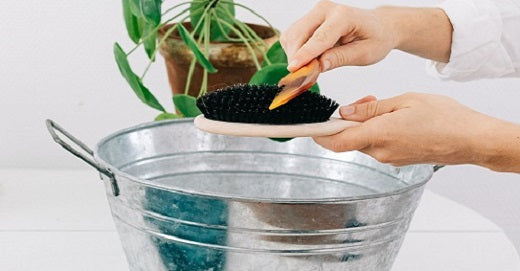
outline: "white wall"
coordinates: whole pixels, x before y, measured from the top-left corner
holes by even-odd
[[[124,29],[119,1],[93,0],[59,1],[26,0],[22,1],[3,1],[0,10],[0,34],[0,85],[3,96],[0,101],[0,167],[40,167],[87,168],[84,164],[67,153],[52,142],[44,126],[44,119],[51,118],[92,146],[102,137],[116,130],[153,119],[156,113],[141,104],[121,77],[113,60],[112,43],[118,40],[127,50],[131,46]],[[341,102],[347,103],[368,94],[373,94],[379,97],[388,97],[408,91],[428,92],[446,94],[479,111],[504,119],[520,123],[520,79],[482,80],[469,83],[449,83],[436,81],[424,73],[424,60],[395,51],[385,60],[376,65],[368,67],[349,67],[326,73],[319,79],[323,92]],[[513,232],[520,218],[512,213],[520,214],[520,204],[514,191],[520,191],[520,181],[517,175],[492,173],[484,169],[468,166],[446,168],[435,177],[429,187],[474,207]],[[289,0],[277,1],[237,0],[252,7],[265,16],[277,27],[282,30],[312,7],[315,1]],[[145,82],[168,108],[172,108],[162,58],[150,71]],[[364,7],[370,7],[385,4],[426,6],[435,4],[439,1],[381,1],[350,1],[341,2]],[[135,63],[145,64],[144,53],[131,60]],[[252,18],[249,14],[239,11],[238,16],[247,19]],[[520,245],[520,232],[516,232],[516,243]]]

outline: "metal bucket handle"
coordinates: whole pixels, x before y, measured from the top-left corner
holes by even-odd
[[[115,176],[109,168],[102,167],[100,164],[95,161],[93,151],[86,145],[78,139],[73,136],[53,121],[47,118],[46,125],[48,130],[52,137],[55,142],[71,153],[96,169],[102,174],[108,177],[111,185],[112,193],[115,197],[119,195],[119,188]],[[71,146],[60,138],[56,131],[60,132],[63,135],[76,145],[75,147]],[[85,151],[89,155],[87,156],[85,155],[76,148],[78,147]]]

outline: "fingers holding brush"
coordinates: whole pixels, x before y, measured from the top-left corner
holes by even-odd
[[[501,121],[473,110],[448,97],[421,93],[408,93],[388,99],[377,100],[372,96],[368,96],[350,105],[342,107],[340,111],[343,119],[359,121],[358,125],[346,128],[341,132],[331,136],[313,137],[319,145],[336,152],[358,150],[367,154],[384,163],[388,163],[397,166],[425,163],[438,164],[477,164],[496,170],[504,170],[504,168],[496,168],[497,164],[508,165],[509,170],[513,168],[505,157],[509,157],[506,150],[499,146],[510,146],[514,139],[512,131],[518,131],[518,126]],[[503,145],[496,143],[498,133],[505,133],[510,142]],[[491,160],[502,162],[498,163],[490,163]]]
[[[338,134],[327,136],[313,137],[314,141],[321,146],[327,149],[331,150],[335,152],[343,152],[347,151],[360,150],[365,148],[369,146],[370,142],[367,137],[366,127],[361,124],[347,128]]]
[[[377,100],[377,98],[373,96],[367,96],[349,105],[340,107],[339,112],[342,118],[346,120],[355,121],[364,121],[386,113],[390,113],[404,106],[400,101],[402,98],[399,96],[392,98],[384,100]]]
[[[360,122],[358,126],[348,127],[340,133],[330,136],[313,138],[317,143],[327,149],[337,152],[357,150],[370,155],[380,162],[401,165],[405,160],[410,163],[411,159],[416,162],[420,159],[423,163],[430,158],[418,154],[422,151],[427,150],[428,140],[420,137],[417,135],[431,128],[423,122],[427,115],[432,118],[430,108],[424,108],[421,101],[432,97],[425,95],[409,93],[387,99],[378,100],[375,96],[367,96],[351,104],[340,107],[340,114],[343,119]],[[424,150],[419,150],[416,145],[424,146]],[[410,126],[416,128],[410,130]]]

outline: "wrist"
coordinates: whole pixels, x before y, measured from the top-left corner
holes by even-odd
[[[451,51],[451,43],[453,28],[449,19],[445,12],[439,8],[421,8],[399,7],[384,6],[375,9],[374,12],[388,30],[388,34],[393,36],[394,44],[394,48],[406,52],[425,58],[442,62],[448,62]]]
[[[471,141],[473,155],[473,159],[470,163],[485,167],[495,171],[507,172],[520,172],[520,126],[487,116],[484,116],[488,119],[481,123],[487,123],[487,125],[481,127]]]
[[[383,6],[377,8],[373,10],[374,15],[380,22],[380,24],[384,27],[386,34],[391,41],[392,49],[399,49],[406,39],[406,31],[404,30],[400,21],[401,19],[399,16],[399,7]]]

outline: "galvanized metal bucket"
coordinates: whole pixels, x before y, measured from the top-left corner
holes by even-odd
[[[284,143],[275,142],[268,139],[220,136],[202,132],[195,128],[191,119],[149,123],[117,132],[101,140],[93,151],[53,122],[47,121],[48,128],[56,142],[97,169],[105,182],[111,211],[131,270],[210,270],[214,271],[277,270],[314,270],[383,271],[390,270],[420,199],[425,183],[431,178],[434,168],[429,165],[418,165],[398,168],[383,164],[359,152],[335,153],[323,149],[307,138],[300,138]],[[63,135],[71,140],[75,147],[61,139]],[[86,154],[79,151],[79,146]]]

